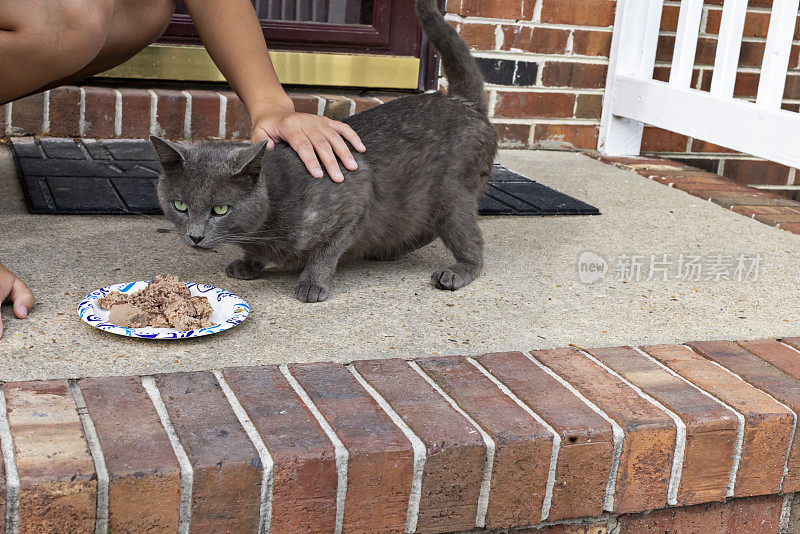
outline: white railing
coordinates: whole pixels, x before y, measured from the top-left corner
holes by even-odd
[[[774,0],[756,100],[751,102],[733,96],[748,0],[725,0],[723,9],[710,93],[690,88],[704,0],[682,0],[669,82],[652,80],[656,55],[663,0],[618,0],[598,150],[609,155],[636,155],[640,154],[643,124],[651,125],[794,167],[800,167],[800,114],[781,109],[792,42],[800,0]]]

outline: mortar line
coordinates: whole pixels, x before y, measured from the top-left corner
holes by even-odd
[[[476,527],[481,528],[485,527],[490,495],[491,481],[496,445],[492,437],[470,416],[414,361],[407,361],[408,365],[413,369],[450,404],[452,408],[462,415],[480,434],[486,447],[486,459],[484,467],[480,489],[475,523]]]
[[[509,86],[486,82],[486,89],[494,89],[508,93],[542,94],[573,95],[577,96],[584,95],[596,95],[601,96],[604,94],[602,90],[591,88],[582,88],[534,85],[526,86]],[[586,123],[598,124],[597,119],[583,119]],[[563,120],[576,119],[571,115],[570,117],[553,118],[553,120]],[[675,156],[676,152],[660,152],[666,155],[671,155]],[[530,120],[536,120],[541,117],[534,117]],[[655,153],[659,151],[651,151],[650,153]],[[714,154],[712,153],[702,153],[705,154]]]
[[[192,106],[192,94],[184,90],[180,92],[184,95],[186,101],[184,119],[184,127],[183,138],[187,141],[191,139],[191,128]]]
[[[349,112],[349,116],[353,116],[355,114],[356,104],[355,100],[351,98],[345,97],[347,96],[342,96],[343,99],[348,101],[350,102],[349,109],[348,114]]]
[[[693,383],[638,347],[632,347],[638,352],[650,361],[654,363],[665,370],[673,376],[691,386],[704,395],[723,406],[734,414],[737,418],[738,423],[737,430],[737,440],[734,449],[734,455],[732,467],[729,476],[728,484],[726,492],[726,497],[733,497],[735,482],[738,472],[738,467],[740,462],[743,443],[744,433],[745,419],[743,415],[721,400]]]
[[[784,495],[781,511],[779,519],[779,525],[777,534],[789,534],[789,521],[791,517],[792,504],[792,500],[793,494]]]
[[[707,32],[709,10],[704,8],[701,12],[701,16],[700,29],[699,35],[702,35],[703,37],[710,36]],[[720,20],[720,30],[722,24]],[[747,39],[744,35],[742,39]],[[719,36],[716,38],[719,39]]]
[[[104,534],[108,532],[109,512],[109,488],[110,480],[104,456],[95,427],[91,418],[83,395],[76,380],[68,380],[70,390],[76,405],[77,411],[90,451],[94,463],[97,479],[95,529],[95,534]]]
[[[226,126],[227,104],[227,97],[221,93],[217,92],[220,100],[219,103],[219,125],[218,136],[223,140],[226,136]]]
[[[611,375],[617,378],[630,387],[642,398],[646,400],[659,409],[663,411],[672,419],[676,426],[676,436],[674,453],[668,488],[667,499],[667,504],[671,506],[677,505],[677,495],[682,474],[683,463],[685,456],[685,452],[687,429],[685,424],[677,414],[670,410],[660,402],[648,394],[595,357],[587,352],[579,350],[579,352],[602,368]]]
[[[279,369],[295,392],[306,406],[312,413],[323,430],[331,441],[334,447],[337,471],[337,482],[336,517],[335,534],[342,534],[344,516],[348,481],[348,474],[349,454],[343,443],[304,389],[290,372],[287,364],[281,364]]]
[[[85,119],[86,115],[86,95],[84,87],[79,87],[79,92],[80,96],[79,101],[79,135],[81,138],[85,137],[86,127],[86,123]]]
[[[446,20],[463,24],[484,25],[500,25],[513,26],[523,28],[538,28],[568,30],[573,29],[607,34],[613,32],[613,26],[595,26],[560,23],[543,22],[532,19],[522,19],[516,20],[500,18],[469,16],[465,16],[452,12],[448,12],[444,15]],[[670,34],[674,36],[676,32],[660,32],[665,35]],[[752,40],[761,39],[763,43],[764,38],[745,38]],[[557,58],[559,54],[550,54]],[[588,57],[598,57],[596,56],[585,56]]]
[[[9,102],[4,106],[6,107],[5,126],[4,132],[6,136],[12,136],[12,120],[13,102]]]
[[[528,125],[551,124],[573,125],[580,126],[593,126],[597,124],[590,120],[578,119],[566,119],[563,121],[559,121],[556,119],[542,119],[520,118],[492,117],[493,124],[511,124]],[[788,186],[773,186],[784,188]],[[493,89],[487,88],[488,91]]]
[[[43,103],[42,126],[42,133],[49,133],[50,127],[50,90],[48,90],[43,92]]]
[[[141,379],[144,388],[151,400],[171,444],[180,466],[181,476],[181,494],[179,516],[178,534],[188,534],[191,520],[191,513],[193,481],[193,468],[170,420],[168,412],[158,389],[153,376],[146,376]]]
[[[779,185],[769,184],[751,184],[747,186],[757,189],[766,190],[794,191],[800,189],[800,185],[790,184]]]
[[[257,429],[222,374],[218,369],[212,371],[235,414],[257,451],[262,465],[262,479],[260,503],[260,516],[258,534],[268,534],[271,530],[272,506],[274,478],[274,461]]]
[[[500,390],[540,424],[546,428],[553,436],[553,442],[547,480],[545,493],[542,506],[541,520],[546,521],[549,516],[552,500],[555,482],[558,455],[560,451],[561,442],[561,438],[558,432],[548,423],[536,413],[504,384],[477,361],[470,357],[466,357],[467,361],[475,367],[485,376],[497,386]]]
[[[606,512],[602,512],[601,514],[595,517],[587,517],[560,519],[552,521],[545,521],[539,523],[532,528],[544,530],[546,527],[557,526],[594,526],[599,522],[603,522],[612,520],[616,518],[615,514],[610,514]],[[505,531],[504,534],[513,534],[521,531],[517,530],[510,531]],[[610,529],[607,534],[613,534]]]
[[[371,386],[351,363],[347,368],[360,384],[372,397],[409,440],[412,446],[414,457],[412,483],[407,512],[405,532],[410,534],[416,532],[422,491],[422,483],[427,453],[426,446],[423,442],[405,422],[380,393]]]
[[[797,349],[791,345],[782,341],[777,341],[781,344],[785,346],[795,352],[799,354],[800,354],[800,350]]]
[[[122,129],[122,95],[120,89],[114,89],[115,97],[115,104],[114,127],[114,134],[117,138],[121,137]]]
[[[502,29],[502,25],[496,25],[494,33],[495,33],[495,41],[492,50],[497,51],[501,50],[505,42],[505,35]]]
[[[0,447],[2,453],[5,470],[6,484],[6,506],[5,529],[7,534],[17,534],[19,518],[19,501],[20,481],[16,465],[15,452],[9,422],[7,416],[7,409],[6,400],[3,387],[0,387]]]
[[[160,127],[158,123],[158,96],[152,88],[147,90],[150,95],[150,122],[149,131],[150,135],[160,135],[159,131]]]
[[[598,56],[574,55],[568,55],[554,56],[549,54],[523,51],[518,52],[513,50],[472,50],[473,56],[479,58],[486,58],[502,60],[509,60],[533,63],[538,63],[556,60],[560,62],[578,65],[600,65],[607,66],[609,61],[605,58]],[[576,89],[573,87],[566,87],[572,89]]]
[[[529,353],[523,353],[526,357],[543,371],[559,382],[591,409],[610,424],[612,428],[613,450],[613,458],[606,488],[603,510],[613,512],[614,500],[616,488],[616,483],[625,435],[620,425],[567,381],[544,364],[540,362]]]
[[[541,15],[543,7],[543,0],[536,0],[534,7],[531,21],[535,23],[541,23]]]
[[[786,456],[784,463],[784,467],[781,478],[780,488],[782,488],[785,477],[788,472],[788,462],[791,450],[794,443],[798,417],[796,412],[766,391],[752,384],[736,373],[728,369],[715,361],[708,359],[709,362],[732,376],[749,385],[764,394],[791,413],[793,417],[792,431],[790,437],[787,449]],[[686,346],[691,350],[691,347]]]

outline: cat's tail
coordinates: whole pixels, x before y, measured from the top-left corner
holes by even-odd
[[[441,56],[443,68],[448,81],[448,93],[461,96],[467,100],[483,113],[487,113],[484,91],[484,80],[477,64],[470,54],[468,46],[460,37],[454,28],[446,22],[438,6],[437,0],[416,0],[416,12],[424,31]]]

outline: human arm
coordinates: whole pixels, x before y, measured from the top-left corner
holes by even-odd
[[[270,149],[280,140],[287,141],[299,155],[312,175],[316,177],[323,177],[320,159],[332,180],[340,182],[343,178],[336,157],[340,158],[348,170],[356,170],[357,164],[344,140],[361,152],[366,150],[358,135],[346,124],[320,116],[296,112],[292,101],[282,88],[272,64],[257,16],[249,0],[185,0],[185,4],[204,44],[215,63],[242,100],[249,113],[253,127],[252,142],[267,140]]]

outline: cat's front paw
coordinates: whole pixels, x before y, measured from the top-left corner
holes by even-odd
[[[239,259],[228,264],[225,270],[227,276],[237,279],[248,280],[252,280],[258,278],[264,271],[263,265],[259,262],[248,260]]]
[[[476,277],[468,272],[457,272],[449,268],[436,270],[431,277],[434,286],[439,289],[453,291],[457,290],[473,281]]]
[[[298,300],[305,303],[312,303],[321,302],[327,299],[329,295],[327,288],[321,286],[316,284],[305,282],[299,282],[295,287],[295,294]]]

